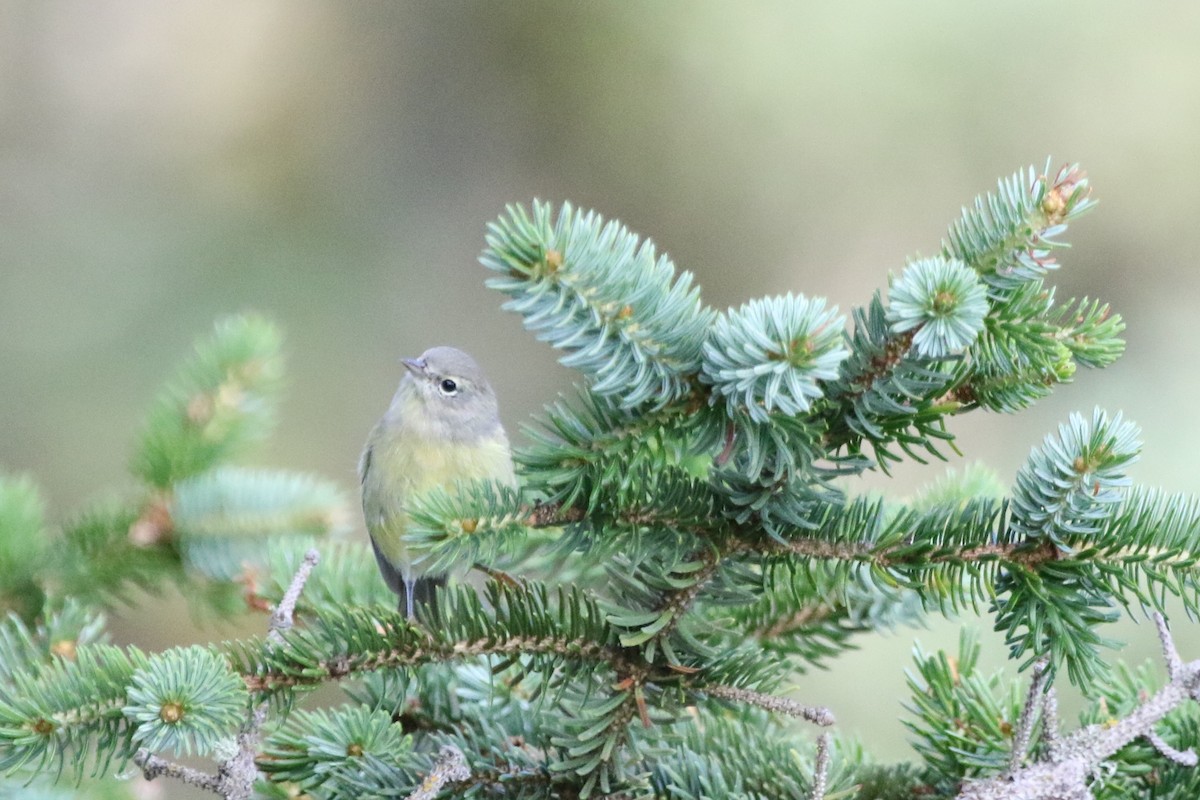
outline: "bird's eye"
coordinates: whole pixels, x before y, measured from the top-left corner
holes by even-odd
[[[442,380],[439,384],[439,388],[444,395],[453,395],[457,393],[458,389],[458,384],[453,380],[448,378]]]

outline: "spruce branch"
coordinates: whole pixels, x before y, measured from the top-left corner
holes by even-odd
[[[526,488],[543,496],[547,502],[561,502],[569,506],[578,506],[592,513],[607,507],[615,493],[619,496],[639,490],[634,478],[688,466],[688,460],[714,451],[723,436],[726,420],[707,406],[701,397],[689,397],[657,410],[635,412],[622,408],[610,399],[585,390],[572,402],[561,399],[547,407],[542,418],[525,427],[525,432],[534,444],[513,454],[521,466]]]
[[[944,428],[944,417],[960,410],[962,404],[948,397],[956,381],[955,358],[920,357],[912,348],[918,331],[914,328],[896,332],[889,321],[888,312],[877,292],[867,307],[852,310],[853,328],[849,336],[850,356],[842,362],[841,375],[829,387],[823,418],[828,430],[825,441],[831,449],[846,448],[852,454],[857,454],[865,443],[873,449],[876,464],[882,468],[901,459],[892,446],[898,446],[906,455],[923,464],[925,454],[944,460],[938,445],[953,438]]]
[[[393,668],[443,662],[458,662],[486,655],[505,657],[527,656],[544,659],[545,665],[610,663],[624,669],[627,659],[601,609],[581,592],[564,586],[553,592],[541,585],[509,585],[492,581],[486,585],[487,608],[470,587],[443,592],[439,604],[445,609],[432,629],[416,628],[400,615],[385,608],[331,608],[309,617],[305,628],[284,633],[284,644],[262,655],[254,644],[233,643],[228,654],[252,691],[265,692],[307,686]]]
[[[24,620],[31,621],[40,609],[43,593],[33,578],[42,570],[45,557],[45,514],[44,503],[36,486],[28,477],[0,475],[0,617],[10,611],[15,612]]]
[[[282,370],[279,330],[264,318],[246,315],[219,320],[211,337],[197,340],[194,357],[183,365],[161,392],[149,414],[139,448],[133,460],[134,471],[153,487],[166,488],[183,478],[199,474],[265,436],[273,422]]]
[[[306,543],[343,533],[349,529],[350,516],[342,491],[330,482],[309,474],[225,466],[177,482],[167,509],[172,533],[186,569],[219,581],[230,581],[242,576],[249,565],[258,565],[265,561],[263,543],[273,538],[294,538]]]
[[[754,422],[766,422],[774,409],[790,416],[808,411],[814,400],[824,394],[819,382],[836,379],[839,364],[848,354],[842,339],[844,321],[835,308],[825,309],[825,300],[790,295],[753,301],[719,317],[704,345],[701,379],[712,387],[717,397],[724,397],[731,414],[746,413]]]
[[[989,310],[984,286],[975,273],[958,260],[935,258],[911,263],[889,289],[890,302],[887,318],[894,333],[915,332],[911,343],[917,355],[930,358],[943,358],[961,352],[974,343],[984,326],[984,319]]]
[[[1099,300],[1057,302],[1047,281],[1063,229],[1091,204],[1086,179],[1076,168],[1022,171],[964,213],[936,257],[912,261],[845,322],[825,301],[792,293],[717,313],[703,304],[690,276],[621,225],[570,207],[513,208],[489,228],[482,260],[510,309],[581,372],[586,388],[546,409],[519,455],[521,491],[479,482],[428,494],[413,510],[412,540],[432,566],[475,564],[490,578],[481,596],[467,586],[442,591],[440,609],[416,628],[394,611],[367,547],[314,540],[342,526],[337,487],[313,476],[229,468],[224,462],[267,429],[279,379],[278,333],[256,317],[224,321],[155,404],[133,463],[148,490],[130,506],[97,510],[64,527],[63,559],[46,558],[44,514],[29,514],[30,486],[0,478],[0,605],[34,587],[23,621],[0,622],[0,768],[19,772],[128,761],[227,797],[246,797],[255,778],[314,797],[428,796],[741,798],[838,796],[860,785],[863,800],[921,795],[1009,800],[1011,794],[970,794],[1005,779],[1033,797],[1117,797],[1124,787],[1150,785],[1171,800],[1200,792],[1189,744],[1200,730],[1200,662],[1182,663],[1160,619],[1169,685],[1146,700],[1146,675],[1100,669],[1101,624],[1136,603],[1159,610],[1170,593],[1200,612],[1200,499],[1132,487],[1124,473],[1137,455],[1136,431],[1117,416],[1074,417],[1028,459],[1011,492],[968,479],[908,502],[849,496],[838,478],[907,459],[944,458],[954,447],[949,418],[973,410],[1018,411],[1071,378],[1078,366],[1104,367],[1121,354],[1123,321]],[[966,608],[990,614],[1034,675],[1029,691],[974,673],[979,648],[964,637],[959,658],[918,656],[912,696],[918,764],[875,768],[859,748],[828,736],[798,746],[789,717],[830,725],[833,713],[779,696],[788,676],[851,645],[859,634]],[[61,586],[101,602],[197,574],[231,599],[240,584],[251,608],[277,607],[263,638],[148,655],[95,642],[94,616],[54,611]],[[1097,724],[1060,737],[1052,678],[1063,665],[1071,679],[1102,694]],[[305,691],[339,682],[351,701],[313,711],[293,709]],[[150,752],[159,747],[213,754],[216,773],[194,771]],[[283,726],[262,736],[269,708],[293,708]]]
[[[70,659],[56,657],[32,670],[14,672],[9,682],[0,686],[0,768],[8,771],[25,768],[59,774],[70,764],[75,779],[80,779],[91,762],[93,775],[105,771],[114,760],[122,764],[132,751],[133,724],[121,711],[126,702],[126,692],[136,670],[148,666],[149,658],[137,648],[122,649],[106,644],[96,643],[76,648]],[[94,752],[94,760],[89,762],[88,754]]]

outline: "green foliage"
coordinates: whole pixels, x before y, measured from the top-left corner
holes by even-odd
[[[711,451],[719,445],[723,432],[722,421],[708,409],[696,408],[687,417],[663,412],[637,415],[620,408],[612,401],[584,392],[576,403],[560,401],[548,407],[542,420],[524,431],[534,444],[516,453],[526,488],[549,502],[585,509],[590,519],[601,513],[610,521],[616,508],[644,498],[649,492],[642,479],[681,471],[692,474],[694,455]],[[700,465],[707,474],[708,464]]]
[[[978,196],[971,209],[964,209],[961,219],[951,228],[943,247],[943,255],[960,259],[978,272],[995,296],[1002,297],[1025,284],[1038,280],[1058,265],[1050,254],[1053,249],[1066,246],[1055,238],[1065,232],[1069,222],[1093,207],[1088,181],[1077,165],[1065,166],[1052,175],[1050,159],[1040,173],[1031,166],[999,181],[996,193]]]
[[[789,560],[772,563],[765,574],[761,593],[753,603],[722,611],[737,620],[739,630],[748,631],[764,650],[788,655],[793,670],[804,671],[807,665],[821,666],[841,652],[855,647],[854,638],[858,635],[920,624],[925,616],[919,592],[880,584],[872,580],[865,564],[845,571],[825,562],[798,564]]]
[[[31,628],[15,615],[11,615],[0,624],[0,684],[11,685],[18,675],[34,676],[54,660],[56,656],[71,659],[79,646],[106,641],[104,616],[88,609],[73,599],[68,599],[61,608],[49,614],[35,627]]]
[[[773,410],[789,416],[808,411],[814,400],[824,395],[818,382],[837,378],[839,364],[848,354],[842,340],[843,318],[837,315],[836,308],[826,309],[824,300],[790,295],[753,301],[720,317],[705,343],[701,378],[712,386],[716,395],[725,397],[731,415],[746,414],[755,422],[767,422]]]
[[[909,673],[907,681],[911,695],[907,708],[913,718],[905,720],[905,726],[914,734],[913,747],[924,759],[930,781],[944,792],[953,792],[962,779],[997,772],[1006,766],[1012,744],[1012,735],[1025,700],[1018,685],[1006,683],[1000,674],[980,675],[977,670],[980,651],[979,642],[967,628],[961,634],[957,657],[943,653],[927,654],[917,647],[914,652],[917,673]]]
[[[580,370],[592,380],[591,390],[601,396],[614,398],[623,409],[647,404],[662,406],[689,393],[689,378],[697,371],[703,339],[714,313],[702,305],[689,272],[677,273],[667,256],[656,257],[655,246],[648,240],[642,242],[617,222],[606,223],[597,213],[578,211],[565,203],[555,219],[550,204],[535,202],[531,214],[520,206],[509,206],[507,215],[488,225],[487,245],[480,262],[499,275],[488,280],[488,285],[512,297],[504,307],[523,315],[526,327],[556,348],[568,351],[561,363]]]
[[[34,484],[27,477],[7,477],[0,474],[0,615],[11,610],[28,620],[35,615],[41,604],[41,591],[32,578],[41,568],[44,555],[44,505]]]
[[[242,722],[248,702],[246,688],[241,679],[220,656],[205,648],[194,646],[170,650],[153,656],[133,673],[127,695],[128,703],[122,710],[125,716],[137,724],[133,739],[136,744],[154,751],[168,750],[184,754],[210,751],[224,740],[230,739]]]
[[[508,486],[491,482],[467,482],[458,486],[454,492],[436,490],[422,496],[411,513],[412,520],[411,531],[406,536],[414,550],[423,554],[422,566],[436,573],[444,573],[459,565],[482,563],[492,564],[502,559],[505,554],[518,552],[526,542],[529,529],[526,525],[518,491]]]
[[[1012,499],[1011,528],[1023,538],[1022,549],[1052,554],[1036,569],[1019,566],[1002,575],[997,585],[996,628],[1005,632],[1012,656],[1018,658],[1031,650],[1030,660],[1048,652],[1056,663],[1065,663],[1073,681],[1086,686],[1095,680],[1101,667],[1096,648],[1111,643],[1097,632],[1101,624],[1115,620],[1118,595],[1112,592],[1102,571],[1088,559],[1072,558],[1071,543],[1094,539],[1123,497],[1129,483],[1123,469],[1137,458],[1140,446],[1136,427],[1096,409],[1090,424],[1073,414],[1068,425],[1060,426],[1058,437],[1047,437],[1042,448],[1034,451],[1018,473]]]
[[[132,755],[133,724],[122,714],[121,709],[134,672],[147,664],[147,657],[135,648],[118,648],[103,643],[76,647],[72,660],[59,657],[34,669],[15,673],[8,683],[0,687],[0,772],[11,773],[15,771],[60,773],[69,764],[76,779],[84,775],[90,754],[94,754],[92,776],[121,767]]]
[[[912,344],[919,355],[931,358],[941,358],[961,352],[973,343],[983,328],[984,317],[988,312],[985,287],[974,272],[959,261],[934,258],[911,263],[889,289],[890,305],[887,315],[893,333],[899,334],[914,330]]]
[[[789,797],[810,797],[813,769],[813,747],[809,744],[796,745],[794,732],[770,719],[766,714],[751,712],[725,718],[717,717],[702,725],[690,720],[676,726],[677,740],[669,751],[655,760],[651,780],[657,796],[693,800],[712,798],[735,798],[749,800]],[[855,744],[835,741],[831,756],[832,768],[826,796],[835,797],[852,791],[855,783],[855,772],[863,766],[864,754]],[[696,759],[696,753],[706,753],[706,758]]]
[[[240,316],[219,320],[211,337],[197,341],[193,358],[184,364],[160,394],[152,407],[133,462],[134,472],[150,484],[163,489],[187,477],[194,476],[243,451],[248,445],[265,437],[273,420],[282,376],[281,337],[274,325],[258,316]]]
[[[367,792],[378,791],[384,787],[373,783],[368,776],[393,774],[397,764],[407,764],[414,773],[420,761],[412,757],[412,741],[393,720],[390,712],[372,711],[361,706],[344,706],[330,711],[298,711],[291,715],[287,725],[273,735],[260,759],[260,767],[274,780],[294,783],[303,791],[331,798],[356,798]]]
[[[269,430],[281,376],[279,332],[253,316],[221,321],[154,404],[133,462],[142,493],[80,514],[58,531],[47,529],[35,489],[27,480],[0,480],[0,600],[19,611],[0,626],[0,768],[22,781],[72,765],[74,776],[122,769],[137,748],[209,755],[226,769],[237,731],[255,731],[254,709],[270,711],[257,761],[263,797],[402,798],[430,782],[445,747],[461,753],[468,774],[441,785],[440,796],[526,798],[564,797],[763,798],[808,796],[815,782],[815,747],[787,716],[826,721],[827,714],[776,695],[797,672],[824,665],[871,634],[966,610],[989,614],[1022,669],[1037,658],[1122,714],[1151,682],[1147,674],[1109,671],[1100,656],[1104,624],[1129,606],[1161,609],[1172,594],[1200,612],[1200,500],[1132,486],[1124,472],[1138,455],[1137,430],[1118,416],[1074,417],[1029,457],[1010,490],[982,468],[951,475],[909,501],[852,495],[846,475],[954,454],[953,417],[976,410],[1010,412],[1025,408],[1085,367],[1106,367],[1123,352],[1123,320],[1097,299],[1059,304],[1047,280],[1066,225],[1092,205],[1082,172],[1071,166],[1056,173],[1022,170],[963,213],[936,257],[914,261],[845,320],[822,299],[789,293],[718,313],[703,305],[698,289],[646,240],[590,211],[514,208],[489,226],[482,261],[509,309],[583,375],[584,388],[552,404],[527,429],[529,444],[517,453],[520,489],[479,481],[428,493],[412,505],[409,534],[432,568],[485,573],[452,583],[413,621],[397,613],[365,540],[338,540],[349,519],[339,487],[313,475],[232,467],[229,462]],[[966,778],[992,776],[1006,769],[1024,696],[1015,684],[977,674],[978,645],[964,637],[959,657],[918,653],[910,704],[915,763],[881,768],[854,743],[833,739],[825,798],[952,797]],[[106,644],[97,607],[166,586],[254,608],[283,602],[310,546],[321,558],[298,598],[293,626],[277,619],[268,635],[153,654]],[[1195,773],[1130,744],[1097,797],[1140,791],[1175,800],[1195,796]],[[1180,747],[1198,728],[1190,705],[1164,721],[1163,737]],[[330,684],[344,689],[344,701],[309,693]]]
[[[904,459],[895,449],[896,445],[907,456],[923,463],[923,453],[942,459],[941,444],[952,438],[945,429],[945,417],[959,409],[958,403],[950,398],[949,392],[956,380],[955,360],[921,357],[912,350],[913,332],[894,333],[881,297],[876,293],[867,308],[854,308],[849,357],[843,363],[840,379],[829,387],[828,396],[833,402],[826,415],[830,441],[857,454],[865,443],[871,447],[880,466]],[[869,468],[870,462],[863,462],[859,469]]]
[[[65,526],[60,559],[48,575],[48,583],[58,586],[58,591],[77,597],[88,603],[101,604],[131,601],[134,588],[157,592],[162,586],[185,582],[178,557],[168,543],[163,541],[139,543],[132,540],[131,533],[139,523],[140,515],[137,509],[110,504],[89,510]]]
[[[263,540],[273,536],[315,538],[344,533],[350,526],[343,496],[339,487],[315,476],[294,473],[221,467],[181,481],[175,485],[170,511],[180,552],[188,566],[205,576],[219,580],[232,580],[244,571],[247,565],[262,562]]]
[[[1123,421],[1119,412],[1111,421],[1103,411],[1096,409],[1090,424],[1077,414],[1072,414],[1069,424],[1060,426],[1057,437],[1047,436],[1041,449],[1035,449],[1017,474],[1013,497],[1012,523],[1017,531],[1035,543],[1043,539],[1060,542],[1071,536],[1095,535],[1113,506],[1120,503],[1130,482],[1123,470],[1137,459],[1140,450],[1139,431],[1136,426]]]

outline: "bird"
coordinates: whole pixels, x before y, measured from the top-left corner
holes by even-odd
[[[460,482],[486,479],[515,489],[516,479],[509,442],[500,419],[497,398],[482,369],[469,354],[453,347],[435,346],[414,359],[400,359],[405,370],[389,406],[369,434],[358,465],[364,518],[379,568],[387,585],[399,597],[399,611],[413,621],[420,606],[436,607],[436,587],[445,584],[445,575],[427,574],[421,569],[420,556],[406,540],[414,499],[437,488],[453,492]]]

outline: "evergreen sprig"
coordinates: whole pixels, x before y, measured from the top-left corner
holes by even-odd
[[[507,215],[488,225],[487,247],[479,260],[497,274],[487,284],[511,297],[504,307],[523,315],[526,326],[554,347],[568,351],[561,361],[589,376],[593,393],[612,398],[624,409],[646,404],[661,406],[685,396],[699,367],[701,346],[714,314],[702,304],[689,272],[678,274],[667,256],[657,256],[653,242],[640,240],[619,223],[605,221],[597,214],[564,204],[556,218],[549,204],[534,201],[532,213],[519,206],[509,206]]]
[[[27,477],[17,477],[0,474],[0,615],[12,610],[25,619],[32,619],[41,608],[41,591],[34,578],[43,568],[45,541],[44,503],[34,483]]]
[[[1012,506],[1012,525],[1026,537],[1059,541],[1069,536],[1094,534],[1115,504],[1120,503],[1130,482],[1124,469],[1137,459],[1140,449],[1139,432],[1136,426],[1124,421],[1119,413],[1110,419],[1105,412],[1095,409],[1090,424],[1077,414],[1072,414],[1069,423],[1060,427],[1057,436],[1048,436],[1040,449],[1034,450],[1016,477]]]
[[[1077,165],[1065,166],[1053,173],[1049,158],[1041,172],[1031,166],[999,181],[996,192],[978,196],[970,209],[964,208],[961,219],[952,226],[943,245],[943,255],[961,260],[977,271],[996,296],[1001,297],[1024,284],[1041,278],[1058,265],[1050,252],[1065,245],[1056,238],[1065,232],[1070,222],[1093,207],[1088,180]]]
[[[197,341],[193,358],[184,364],[160,394],[151,410],[133,462],[133,470],[149,484],[163,489],[182,479],[205,471],[266,436],[273,422],[282,377],[281,336],[275,325],[260,317],[245,315],[219,320],[211,336]]]
[[[105,617],[72,598],[65,601],[61,607],[45,615],[36,626],[30,627],[19,617],[10,613],[7,619],[0,621],[0,685],[10,684],[19,674],[31,679],[58,658],[73,659],[80,646],[106,642]]]
[[[945,416],[960,409],[960,404],[949,392],[957,378],[955,361],[923,357],[912,351],[915,334],[912,329],[899,333],[894,331],[884,304],[877,292],[867,307],[854,309],[849,356],[843,363],[840,377],[829,389],[830,406],[826,414],[830,442],[857,454],[865,443],[872,448],[877,463],[882,467],[902,459],[894,447],[923,464],[923,453],[942,459],[941,445],[953,439],[945,428]]]
[[[1023,698],[1016,684],[1005,682],[1000,672],[985,676],[978,671],[981,650],[977,637],[966,628],[960,635],[957,654],[927,653],[918,645],[914,650],[915,671],[906,676],[911,699],[905,704],[910,716],[904,723],[914,736],[913,746],[925,761],[929,782],[943,793],[954,793],[964,779],[1001,770],[1007,763],[1011,740],[1023,706]]]
[[[204,576],[220,580],[231,580],[243,573],[248,566],[264,561],[263,542],[269,537],[302,537],[308,540],[337,535],[348,530],[350,517],[341,490],[323,479],[307,474],[226,467],[221,467],[181,481],[175,485],[169,509],[176,540],[187,565]]]
[[[153,656],[131,676],[126,705],[122,710],[125,716],[137,724],[132,740],[139,746],[154,751],[170,750],[182,754],[211,751],[223,741],[232,739],[243,719],[248,700],[245,684],[220,656],[205,648],[194,646],[171,650]]]
[[[518,552],[527,541],[528,523],[519,492],[510,487],[492,482],[468,482],[458,485],[454,491],[436,490],[421,497],[411,512],[412,526],[406,534],[406,540],[413,553],[419,554],[420,567],[442,574],[457,566],[479,563],[494,563],[507,554]]]
[[[843,342],[844,319],[837,315],[837,308],[826,308],[824,299],[789,295],[753,301],[736,310],[732,309],[718,318],[704,346],[701,378],[711,385],[717,396],[725,398],[731,415],[744,413],[757,422],[766,422],[775,409],[788,416],[806,412],[815,400],[824,394],[819,382],[836,378],[840,362],[849,354]]]
[[[127,689],[136,670],[144,668],[148,662],[147,656],[135,648],[118,648],[103,643],[77,647],[70,660],[61,656],[33,671],[15,673],[8,684],[0,686],[0,772],[7,774],[20,770],[61,774],[68,764],[77,781],[84,775],[92,754],[92,776],[107,772],[113,764],[122,765],[132,756],[134,725],[122,712]]]
[[[131,535],[144,517],[137,509],[115,504],[107,504],[90,510],[64,527],[62,545],[47,581],[52,586],[71,593],[83,601],[93,604],[127,603],[132,601],[135,589],[155,592],[170,582],[183,583],[186,579],[180,568],[180,559],[168,542],[160,540],[149,542],[135,541]]]
[[[890,303],[887,314],[892,332],[898,334],[914,331],[912,345],[918,355],[936,359],[958,354],[972,344],[983,329],[984,319],[989,310],[985,287],[973,271],[956,259],[932,258],[911,263],[889,289]]]
[[[385,796],[386,787],[396,785],[398,767],[407,767],[409,776],[415,776],[422,761],[413,754],[412,741],[393,720],[391,713],[354,706],[344,706],[336,709],[293,712],[286,725],[269,739],[259,760],[259,767],[274,780],[294,784],[302,791],[332,798],[355,798],[367,793]],[[379,785],[372,777],[385,774],[388,780]]]

